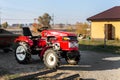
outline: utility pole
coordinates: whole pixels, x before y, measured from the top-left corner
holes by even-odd
[[[2,15],[1,8],[0,9],[0,29],[2,27],[1,22],[2,19],[1,16]]]

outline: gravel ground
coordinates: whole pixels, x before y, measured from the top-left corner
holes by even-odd
[[[0,77],[1,75],[12,74],[17,74],[28,75],[33,74],[37,77],[49,77],[57,79],[60,79],[71,76],[72,75],[79,74],[81,79],[84,80],[120,80],[120,55],[116,54],[106,53],[102,53],[86,51],[81,51],[81,60],[79,64],[80,65],[67,65],[67,63],[62,58],[61,65],[56,71],[52,72],[47,72],[43,74],[40,72],[44,72],[44,70],[47,70],[44,65],[42,61],[40,60],[38,56],[34,56],[32,57],[32,61],[31,63],[26,65],[18,64],[16,61],[12,52],[8,53],[3,53],[1,50],[0,52]]]

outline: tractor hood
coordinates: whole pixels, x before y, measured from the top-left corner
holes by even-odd
[[[43,37],[52,36],[76,36],[76,34],[69,32],[56,30],[44,30],[43,32],[42,30],[42,35]]]

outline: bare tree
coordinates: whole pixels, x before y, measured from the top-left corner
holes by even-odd
[[[76,33],[79,34],[85,34],[85,35],[90,33],[86,30],[89,28],[89,24],[85,23],[81,23],[77,22],[76,25]]]
[[[38,21],[40,25],[41,23],[42,27],[46,27],[51,28],[50,23],[51,19],[52,20],[51,16],[47,13],[44,13],[43,16],[39,16]]]

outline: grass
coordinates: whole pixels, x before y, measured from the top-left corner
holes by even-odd
[[[20,76],[20,74],[11,74],[13,75],[8,74],[6,75],[5,75],[1,78],[4,80],[10,80],[16,78]]]
[[[18,74],[11,74],[7,69],[1,68],[0,69],[0,80],[8,80],[13,79],[21,75]]]
[[[85,40],[80,40],[79,42],[79,46],[80,50],[84,51],[88,50],[86,51],[92,51],[101,52],[114,53],[120,54],[120,41],[113,41],[115,40],[107,41],[105,46],[104,44],[104,41],[99,41]]]
[[[7,69],[4,69],[4,68],[0,68],[0,80],[56,80],[49,77],[38,77],[38,76],[36,76],[34,77],[34,76],[26,77],[26,78],[24,78],[24,75],[21,75],[21,74],[11,74]],[[21,77],[21,78],[20,77]],[[23,78],[22,77],[23,77]],[[20,78],[20,79],[19,78]]]
[[[22,75],[18,74],[6,74],[8,75],[4,75],[0,77],[0,80],[57,80],[49,77],[48,78],[46,77],[34,77],[22,78],[19,79],[19,77]]]

